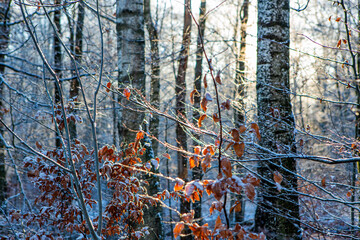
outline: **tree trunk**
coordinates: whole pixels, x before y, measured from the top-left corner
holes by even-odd
[[[54,64],[54,70],[59,79],[61,79],[62,75],[62,60],[61,43],[59,38],[58,40],[56,33],[54,33],[53,38],[53,42]],[[54,16],[53,20],[59,34],[61,35],[61,11],[62,10],[58,9],[54,11]],[[59,103],[60,105],[61,97],[61,90],[58,88],[56,83],[54,83],[54,103],[56,108]],[[61,137],[58,132],[56,135],[55,145],[56,143],[56,148],[60,148],[61,144]],[[57,8],[61,5],[61,0],[55,0],[54,3]]]
[[[240,125],[245,123],[245,107],[244,103],[245,91],[245,74],[246,44],[247,28],[248,16],[249,0],[244,0],[241,7],[239,15],[241,21],[240,34],[240,45],[239,49],[235,43],[236,49],[235,47],[236,55],[236,63],[235,86],[236,84],[235,100],[238,104],[238,108],[235,108],[235,126],[239,127]]]
[[[83,30],[85,13],[85,9],[83,5],[83,3],[79,2],[78,5],[78,10],[76,26],[75,43],[73,46],[72,50],[75,55],[75,60],[80,63],[82,58],[83,50],[82,51],[83,45]],[[78,79],[74,77],[71,81],[70,85],[70,89],[69,96],[74,102],[75,103],[75,107],[76,108],[71,111],[74,115],[75,114],[77,113],[76,109],[79,103],[79,81]],[[77,138],[77,130],[75,122],[71,121],[70,120],[69,125],[70,138],[73,139]]]
[[[116,26],[117,34],[118,61],[119,75],[118,82],[120,88],[129,87],[136,89],[142,92],[145,90],[145,56],[144,23],[144,0],[116,0],[117,5],[116,16],[117,22]],[[137,111],[137,106],[131,103],[126,99],[121,98],[119,100],[124,107],[119,117],[118,128],[120,143],[121,145],[124,141],[127,144],[135,140],[136,132],[130,130],[138,130],[144,119],[144,115],[141,111]],[[132,91],[132,95],[134,95],[135,91]]]
[[[355,81],[356,91],[356,95],[357,103],[355,113],[355,139],[356,141],[360,141],[360,86],[358,81]],[[356,184],[357,176],[360,172],[360,162],[355,162],[357,163],[352,163],[352,171],[351,184],[353,188],[353,193],[351,197],[351,201],[355,203],[357,191],[356,190]],[[356,79],[360,78],[356,75],[359,75],[360,65],[360,57],[358,54],[357,63],[357,73],[355,70],[355,80]],[[351,223],[354,227],[355,223],[355,209],[351,207]],[[358,7],[358,24],[360,24],[360,6],[359,4]],[[360,213],[358,216],[358,224],[360,227]],[[360,153],[356,151],[355,155],[360,155]],[[360,42],[359,41],[358,46],[360,46]],[[358,0],[358,2],[360,5],[360,1]],[[360,36],[360,32],[358,35]]]
[[[159,204],[154,206],[150,206],[144,209],[144,225],[149,227],[150,234],[146,236],[146,240],[159,240],[164,239],[164,235],[162,222],[162,208]],[[160,192],[160,180],[158,176],[149,174],[143,178],[150,184],[147,186],[147,193],[149,196],[153,196],[159,192]],[[147,135],[145,135],[144,140],[144,145],[146,149],[145,160],[148,161],[155,158],[155,155],[152,146],[151,141]],[[151,172],[159,173],[159,170],[152,167]]]
[[[150,40],[151,72],[150,100],[152,104],[159,108],[160,100],[160,61],[158,43],[159,38],[158,35],[158,31],[152,19],[151,12],[151,7],[150,0],[144,0],[144,15],[146,27],[148,31]],[[161,219],[162,208],[158,205],[156,206],[151,206],[147,209],[144,209],[144,224],[150,227],[150,234],[146,236],[146,239],[153,240],[164,239],[163,230]],[[159,192],[160,181],[158,176],[153,175],[149,175],[146,179],[149,183],[147,190],[149,195],[152,196]],[[157,156],[158,144],[157,140],[152,141],[146,136],[144,141],[148,143],[146,146],[146,158],[149,160]],[[150,127],[150,133],[157,138],[159,137],[159,116],[154,114],[150,120],[149,129]],[[153,168],[152,171],[158,173],[159,171]]]
[[[206,12],[206,0],[201,0],[200,7],[199,19],[198,21],[199,25],[197,41],[196,59],[195,72],[194,87],[201,95],[202,89],[202,72],[203,52],[201,40],[201,37],[204,38],[206,22],[205,14]],[[194,97],[194,102],[193,121],[196,126],[198,120],[200,116],[200,104],[201,98],[199,94]],[[200,224],[202,215],[201,212],[201,199],[193,203],[193,209],[195,212],[194,219],[200,219]],[[194,180],[198,179],[202,179],[203,175],[202,171],[201,166],[197,167],[194,167],[192,171],[192,179]],[[196,133],[194,143],[194,147],[199,144],[198,142],[200,139],[200,135]]]
[[[182,44],[180,52],[179,59],[178,73],[176,79],[176,85],[175,89],[176,99],[176,113],[181,117],[186,117],[186,113],[185,109],[186,103],[186,73],[188,61],[189,52],[191,37],[191,16],[190,12],[191,4],[191,0],[184,0],[184,20],[183,33]],[[178,167],[178,177],[184,180],[185,182],[188,181],[188,176],[187,159],[182,153],[178,151],[177,153]],[[176,139],[178,143],[178,147],[187,150],[187,137],[185,132],[181,125],[177,121],[176,126]],[[180,204],[180,213],[186,213],[190,212],[190,202],[183,200]],[[193,238],[189,235],[185,237],[180,238],[184,240]],[[185,231],[187,235],[190,232]]]
[[[151,72],[151,77],[150,98],[151,104],[155,105],[158,108],[160,108],[160,60],[158,42],[159,40],[158,31],[154,22],[152,18],[150,0],[144,0],[144,14],[146,27],[148,31],[150,40]],[[159,116],[154,114],[150,120],[150,133],[158,139],[159,133]],[[158,141],[154,140],[152,142],[153,150],[156,157],[158,148]]]
[[[245,71],[246,49],[246,44],[247,28],[248,16],[249,0],[244,0],[239,10],[237,22],[241,21],[240,30],[240,46],[239,48],[237,42],[235,42],[236,64],[235,75],[235,101],[237,106],[234,110],[234,118],[235,126],[238,127],[243,124],[245,124],[245,106],[244,102],[245,94]],[[242,205],[241,211],[234,213],[235,222],[241,222],[244,220],[245,208],[243,199],[241,195],[239,195],[237,201],[240,201]],[[236,24],[235,28],[235,41],[237,38],[238,24]],[[237,168],[237,172],[240,174],[241,169]],[[239,3],[240,6],[240,0]]]
[[[10,11],[10,0],[0,2],[0,21],[2,25],[0,25],[0,62],[3,63],[5,62],[5,58],[6,52],[9,42],[9,36],[10,30],[7,24],[10,18],[9,9]],[[5,142],[0,140],[0,208],[6,198],[7,188],[6,178],[5,157]],[[5,107],[3,102],[4,96],[4,88],[3,90],[4,84],[0,78],[0,118],[4,120],[4,109]],[[5,69],[4,65],[0,65],[0,72],[1,78],[4,78]],[[4,126],[0,123],[0,135],[4,137]]]
[[[257,67],[257,93],[258,119],[261,136],[260,145],[276,152],[281,151],[285,153],[295,153],[294,118],[289,93],[289,28],[289,0],[258,0],[258,44]],[[259,190],[258,206],[255,217],[255,226],[256,230],[265,232],[267,239],[301,239],[300,234],[301,232],[299,224],[299,207],[297,190],[296,165],[295,159],[290,158],[272,161],[274,162],[260,161],[258,167],[258,173],[263,177],[267,179],[270,183],[262,181]],[[275,170],[283,176],[282,186],[288,190],[279,192],[276,187],[273,179]],[[288,171],[283,170],[284,167]],[[278,167],[280,164],[282,168]]]

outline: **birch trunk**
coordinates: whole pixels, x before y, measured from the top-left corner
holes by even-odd
[[[257,93],[258,119],[261,136],[260,145],[276,152],[281,151],[285,153],[295,153],[294,118],[289,93],[289,39],[290,35],[289,30],[289,0],[258,0],[258,44],[257,67]],[[274,162],[260,161],[258,167],[258,173],[274,185],[263,180],[259,189],[258,206],[255,217],[255,226],[258,231],[263,231],[266,235],[268,239],[275,239],[279,240],[288,239],[301,239],[300,235],[299,218],[299,207],[297,190],[296,165],[295,159],[291,158],[286,158],[273,161]],[[279,192],[276,187],[273,178],[275,170],[282,174],[284,181],[280,184],[288,190]],[[283,171],[284,167],[287,171]],[[282,168],[278,167],[280,164]]]
[[[116,0],[117,6],[116,14],[117,24],[116,23],[117,35],[118,59],[119,77],[118,81],[120,88],[129,86],[142,92],[145,90],[145,55],[144,22],[144,0]],[[137,106],[122,98],[120,100],[124,107],[124,108],[121,112],[120,120],[118,126],[120,145],[123,141],[127,144],[131,142],[135,139],[136,133],[130,130],[138,131],[144,119],[144,114],[138,110]]]

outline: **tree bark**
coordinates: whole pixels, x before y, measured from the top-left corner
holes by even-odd
[[[78,10],[76,26],[75,43],[72,47],[72,50],[75,55],[75,60],[80,63],[82,58],[83,52],[83,30],[85,13],[85,9],[82,3],[80,1],[78,4]],[[70,84],[70,88],[69,97],[74,101],[75,105],[75,110],[74,108],[71,112],[74,114],[78,114],[76,109],[79,103],[79,81],[77,78],[73,78]],[[77,130],[75,122],[71,121],[70,120],[69,125],[70,138],[73,139],[77,138]]]
[[[117,22],[116,26],[117,34],[118,61],[119,75],[118,82],[120,88],[131,86],[133,88],[143,92],[145,88],[145,55],[144,22],[144,0],[116,0],[117,5],[116,16]],[[136,133],[130,130],[139,130],[139,127],[144,119],[144,115],[135,104],[131,104],[128,100],[121,98],[119,100],[124,107],[119,117],[118,128],[120,144],[124,142],[128,144],[135,139]],[[131,94],[135,94],[133,90]]]
[[[235,41],[237,39],[238,22],[240,22],[240,45],[239,47],[236,41],[235,42],[235,55],[236,59],[235,80],[235,101],[237,106],[234,110],[234,121],[236,128],[245,123],[245,106],[244,102],[245,94],[245,70],[246,50],[246,46],[247,26],[248,18],[249,0],[244,0],[239,10],[237,22],[235,29]],[[240,201],[242,206],[240,212],[234,212],[234,218],[235,222],[242,222],[244,219],[245,209],[243,196],[239,195],[237,201]],[[241,175],[241,169],[237,168],[237,172]],[[238,3],[240,4],[240,0]]]
[[[164,239],[163,225],[161,221],[162,221],[162,207],[158,204],[154,206],[150,206],[144,209],[144,225],[149,227],[150,234],[146,236],[146,240],[159,240]],[[149,184],[147,187],[147,195],[152,196],[160,192],[160,181],[159,177],[155,175],[150,174],[143,177]],[[155,158],[155,155],[152,146],[151,141],[147,135],[145,135],[144,140],[144,145],[146,149],[145,160],[148,161]],[[159,170],[152,167],[151,172],[159,173]]]
[[[3,63],[5,62],[6,51],[8,47],[9,41],[10,27],[6,24],[10,19],[10,0],[0,2],[0,21],[2,25],[0,27],[0,62]],[[6,198],[7,188],[6,176],[5,159],[5,142],[0,140],[0,208]],[[3,90],[4,85],[2,79],[0,79],[0,118],[4,120],[4,109],[5,107],[3,102],[4,96],[4,88]],[[1,78],[4,78],[5,69],[4,65],[0,65],[0,72]],[[3,136],[5,131],[4,126],[0,123],[0,135]]]
[[[355,87],[357,103],[355,113],[355,139],[356,141],[360,141],[360,86],[358,81],[355,81]],[[357,191],[356,190],[356,184],[357,176],[360,172],[360,162],[355,162],[357,163],[352,163],[352,171],[351,184],[353,188],[353,193],[351,197],[351,201],[355,203]],[[360,62],[360,58],[358,54],[357,63],[357,73],[355,70],[355,79],[359,79]],[[354,227],[355,223],[355,209],[351,207],[351,223]],[[358,4],[358,24],[360,24],[360,7]],[[358,224],[360,227],[360,215],[359,213],[358,220]],[[359,156],[360,154],[359,152],[354,153]],[[359,41],[358,46],[360,46],[360,42]],[[360,1],[358,0],[359,5]],[[358,35],[360,36],[360,32]]]
[[[188,61],[190,44],[191,40],[191,15],[190,11],[191,5],[191,0],[184,0],[184,20],[183,31],[182,44],[180,52],[179,59],[178,73],[176,79],[175,93],[176,95],[176,113],[181,117],[186,117],[186,112],[185,108],[186,104],[186,73]],[[177,153],[178,169],[178,177],[182,179],[186,182],[188,181],[188,172],[187,159],[182,153],[178,151]],[[180,124],[177,121],[176,126],[176,136],[178,147],[187,150],[187,138],[186,133]],[[180,204],[180,213],[186,213],[190,212],[190,202],[183,200]],[[187,239],[192,239],[191,235],[189,235],[180,238],[184,240]],[[190,232],[185,231],[187,235]]]
[[[159,108],[160,106],[160,59],[158,43],[159,39],[158,30],[152,18],[150,0],[144,0],[144,14],[146,27],[148,31],[150,40],[151,72],[150,100],[152,104]],[[159,115],[153,115],[150,120],[150,133],[158,139],[159,133]],[[152,142],[153,150],[156,157],[158,148],[158,141],[154,140]]]
[[[239,127],[240,125],[245,123],[245,107],[244,103],[245,91],[245,74],[246,44],[247,28],[248,16],[249,0],[244,0],[240,9],[239,17],[241,21],[240,34],[240,47],[238,48],[237,44],[235,44],[236,58],[236,66],[235,83],[236,87],[235,96],[235,100],[238,104],[238,108],[235,108],[235,127]]]
[[[60,39],[58,39],[56,34],[54,31],[53,38],[53,42],[54,64],[54,70],[59,79],[63,78],[62,77],[62,57],[61,44]],[[61,36],[61,11],[62,10],[58,9],[54,11],[54,16],[53,20],[58,32]],[[56,83],[54,83],[54,100],[55,108],[60,104],[61,98],[61,91],[58,87]],[[56,148],[60,148],[61,144],[61,136],[57,132],[55,142]],[[61,5],[61,0],[55,0],[54,3],[57,8]]]
[[[289,0],[258,0],[258,44],[257,67],[257,93],[258,119],[261,136],[260,145],[276,152],[280,151],[286,153],[295,153],[294,117],[293,115],[289,93],[289,39],[290,35],[289,28]],[[256,230],[265,232],[267,239],[300,239],[299,212],[298,194],[297,193],[296,162],[294,158],[278,159],[272,162],[260,161],[258,165],[258,173],[270,182],[262,181],[259,190],[258,206],[255,217],[255,226]],[[288,190],[279,192],[276,187],[273,178],[275,170],[282,174],[284,181],[280,184]]]
[[[201,0],[200,6],[199,19],[198,21],[199,25],[197,41],[196,60],[195,71],[194,88],[201,94],[194,96],[194,102],[193,121],[196,126],[198,120],[200,116],[200,110],[201,112],[200,106],[202,87],[202,73],[203,51],[202,46],[201,37],[204,38],[206,23],[205,12],[206,14],[206,0]],[[201,209],[201,199],[193,203],[193,210],[195,211],[194,218],[199,219],[201,223],[201,216],[202,218]],[[192,171],[192,179],[194,180],[198,179],[202,179],[203,175],[202,171],[201,166],[197,167],[194,167]],[[200,140],[200,134],[195,134],[194,136],[196,140],[193,141],[194,146],[199,145],[198,141]]]
[[[154,22],[153,21],[151,13],[151,0],[144,0],[144,15],[146,27],[148,31],[150,40],[151,72],[150,97],[151,104],[155,105],[158,109],[160,106],[160,62],[158,42],[159,40],[158,31]],[[161,221],[162,208],[158,205],[156,206],[151,206],[147,209],[144,210],[144,224],[150,227],[150,234],[146,236],[146,239],[153,240],[164,239],[163,228]],[[145,142],[147,142],[146,149],[146,158],[149,160],[157,156],[159,142],[156,140],[151,141],[146,135]],[[149,183],[147,190],[148,194],[152,196],[159,192],[160,180],[156,175],[149,175],[146,179]],[[151,117],[149,125],[150,133],[158,139],[159,135],[159,115],[155,115]],[[153,168],[152,171],[158,173],[159,171]]]

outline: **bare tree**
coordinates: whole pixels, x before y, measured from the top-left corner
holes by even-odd
[[[83,52],[83,30],[85,13],[85,9],[82,2],[79,2],[78,5],[77,20],[75,24],[75,29],[76,31],[75,36],[74,43],[72,46],[72,50],[75,55],[75,61],[79,63],[81,63]],[[72,101],[74,101],[75,105],[75,109],[72,110],[72,113],[76,114],[76,110],[79,100],[79,81],[76,76],[71,80],[70,87],[70,91],[69,96]],[[70,121],[72,122],[69,122],[69,129],[71,138],[74,139],[77,137],[77,132],[76,125],[74,121]]]
[[[1,22],[0,29],[0,62],[3,63],[5,62],[6,51],[8,47],[9,41],[10,28],[7,23],[9,22],[10,18],[10,0],[0,1],[0,24]],[[1,207],[6,197],[7,187],[6,180],[5,157],[5,143],[3,138],[4,134],[4,126],[0,123],[0,137],[1,135],[0,144],[0,207]],[[4,120],[5,108],[3,103],[4,97],[4,85],[3,81],[5,70],[5,66],[0,64],[0,118]]]
[[[61,0],[55,0],[54,4],[56,8],[54,12],[53,20],[55,27],[56,25],[56,31],[59,33],[54,33],[53,36],[54,68],[54,70],[59,79],[62,78],[62,55],[61,44],[60,40],[57,36],[57,34],[61,35],[61,10],[60,6],[61,4]],[[61,99],[61,85],[62,84],[58,85],[54,82],[54,99],[55,107],[57,107],[60,103]],[[56,140],[55,140],[57,149],[58,148],[60,148],[61,144],[60,134],[62,133],[57,132],[56,136]]]
[[[290,7],[288,0],[284,1],[274,0],[260,0],[258,3],[258,44],[257,67],[257,82],[256,86],[257,92],[258,116],[258,121],[261,134],[260,145],[275,152],[282,151],[285,153],[296,153],[294,130],[294,118],[289,93],[289,18]],[[297,178],[292,174],[296,172],[296,160],[290,157],[274,160],[276,161],[260,161],[258,164],[258,174],[262,176],[264,180],[260,186],[259,191],[258,207],[256,211],[255,222],[255,226],[257,230],[264,231],[269,239],[301,239],[300,227],[298,223],[299,217],[299,208],[297,188]],[[286,191],[277,188],[273,179],[280,176],[284,179],[286,187]]]
[[[176,93],[176,114],[178,114],[180,118],[186,118],[186,112],[185,108],[186,104],[186,74],[188,62],[190,44],[191,40],[191,24],[192,20],[190,11],[191,7],[191,0],[184,0],[184,20],[182,42],[181,48],[179,56],[179,61],[178,72],[176,78],[175,95]],[[187,159],[182,152],[178,151],[177,153],[178,169],[178,177],[184,180],[185,182],[188,181],[188,168]],[[178,147],[187,150],[187,138],[186,133],[182,125],[178,122],[176,122],[176,138],[178,145]],[[180,213],[188,213],[190,210],[190,201],[182,200],[180,204]],[[191,236],[182,237],[183,240],[187,239],[191,239]]]
[[[206,20],[205,14],[206,12],[206,0],[201,0],[198,24],[199,24],[197,42],[196,59],[195,70],[194,87],[198,92],[200,94],[194,95],[194,102],[193,121],[196,126],[198,120],[200,116],[200,110],[201,112],[200,106],[202,87],[202,76],[203,66],[202,68],[203,61],[203,57],[202,40],[205,34]],[[202,215],[201,208],[201,200],[193,203],[193,208],[195,212],[194,218],[201,219]],[[202,179],[203,174],[202,171],[201,166],[193,167],[192,174],[192,180],[198,179]],[[198,140],[200,140],[200,135],[196,134],[195,136],[194,145],[198,145]]]
[[[236,63],[235,76],[235,101],[237,106],[234,109],[234,118],[235,126],[238,127],[245,124],[245,102],[244,104],[246,82],[245,78],[246,56],[246,41],[248,22],[249,12],[249,0],[244,0],[240,6],[240,0],[238,2],[238,9],[236,23],[234,29],[234,47]],[[236,199],[242,203],[241,211],[234,213],[235,217],[235,222],[242,222],[244,219],[245,209],[244,202],[241,195]],[[240,21],[240,46],[238,46],[237,38],[238,36],[238,27]]]
[[[150,98],[150,102],[157,107],[160,108],[160,65],[159,42],[159,32],[157,28],[157,24],[154,21],[151,12],[151,0],[144,0],[144,14],[146,27],[148,31],[150,43],[151,73]],[[159,134],[159,117],[160,116],[156,115],[151,117],[150,122],[150,129],[151,134],[158,138]],[[158,141],[154,140],[152,144],[155,156],[157,155],[158,145]]]
[[[237,127],[241,124],[245,124],[245,107],[244,103],[245,91],[245,71],[246,49],[246,41],[248,20],[249,12],[248,14],[249,4],[249,0],[244,0],[240,8],[238,16],[240,19],[235,20],[238,22],[240,20],[241,23],[240,28],[240,45],[239,47],[235,38],[235,54],[236,62],[235,85],[236,83],[235,99],[238,105],[238,108],[235,108],[235,124]],[[234,35],[237,37],[237,34]],[[240,0],[239,3],[240,5]],[[237,33],[237,28],[236,31]]]

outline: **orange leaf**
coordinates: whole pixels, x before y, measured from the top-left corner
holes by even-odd
[[[244,125],[240,125],[239,130],[240,134],[244,133],[246,131],[246,127]]]
[[[220,72],[221,74],[220,69],[217,73],[216,78],[215,76],[215,81],[219,84],[221,85],[222,84],[220,76]]]
[[[229,178],[232,177],[232,171],[231,164],[228,158],[224,157],[223,159],[222,157],[221,164],[221,168],[226,176]]]
[[[200,104],[202,109],[205,113],[207,110],[207,102],[208,102],[205,96],[201,101],[201,102]]]
[[[210,154],[206,154],[205,158],[202,160],[201,166],[203,170],[203,172],[206,172],[207,168],[211,167],[211,156]]]
[[[254,123],[251,123],[251,127],[255,132],[256,135],[259,141],[261,138],[261,137],[258,124]]]
[[[187,223],[191,223],[193,221],[194,215],[195,214],[194,210],[191,210],[190,213],[187,213],[181,214],[181,220]]]
[[[301,139],[299,141],[299,146],[302,147],[304,146],[304,141],[305,140]]]
[[[343,43],[346,44],[347,42],[347,40],[346,39],[342,39]]]
[[[126,88],[125,88],[123,92],[124,95],[127,99],[128,101],[131,95],[131,93],[130,89]]]
[[[213,117],[213,120],[215,123],[220,121],[220,118],[219,118],[217,113],[214,113],[212,117]]]
[[[215,145],[217,148],[220,144],[220,140],[217,138],[215,141]]]
[[[208,116],[206,114],[202,114],[198,120],[198,127],[201,128],[202,126],[202,121]]]
[[[175,192],[179,191],[183,189],[185,183],[182,179],[178,178],[174,179],[176,180],[175,187],[174,185],[174,190]]]
[[[224,195],[223,186],[222,188],[222,183],[220,181],[216,181],[212,184],[211,189],[216,200],[220,201],[223,195]],[[208,193],[208,190],[207,191]]]
[[[205,90],[208,86],[206,78],[206,74],[205,73],[203,80]]]
[[[189,159],[190,170],[191,169],[193,168],[197,166],[196,165],[195,157],[191,156]]]
[[[137,134],[136,139],[142,139],[144,137],[144,133],[141,131],[140,130]]]
[[[190,197],[193,193],[195,189],[195,185],[190,182],[191,183],[187,183],[185,187],[185,193],[187,197]]]
[[[240,212],[241,210],[241,205],[242,205],[240,201],[236,201],[234,205],[231,207],[230,212],[230,213],[234,210],[236,212]]]
[[[341,45],[341,39],[340,39],[337,44],[337,45],[335,46],[339,48]]]
[[[184,228],[184,223],[182,222],[178,223],[175,225],[174,231],[173,229],[174,237],[175,238],[177,238],[180,234],[181,232]]]
[[[331,17],[333,16],[330,16],[328,20],[331,21]]]
[[[198,155],[202,154],[201,153],[201,147],[200,146],[196,146],[194,149],[194,153]]]
[[[216,210],[220,212],[221,212],[223,207],[222,202],[216,201],[212,203],[210,209],[210,215],[212,214],[214,210]]]
[[[227,146],[225,150],[226,151],[235,143],[231,142],[230,142]]]
[[[349,198],[353,195],[352,194],[351,190],[347,192],[346,197]]]
[[[219,229],[222,225],[220,215],[219,215],[216,220],[215,224],[214,231],[217,229]]]
[[[38,149],[42,149],[42,145],[40,143],[36,141],[35,144]]]
[[[244,153],[245,146],[244,142],[240,142],[242,143],[235,143],[233,147],[237,156],[239,157],[243,157],[242,156]]]
[[[338,22],[341,20],[341,17],[337,17],[335,21]]]
[[[326,187],[326,177],[324,177],[321,182],[321,186],[324,187]]]
[[[105,90],[108,92],[110,92],[111,84],[112,86],[111,82],[108,82],[106,85],[107,89]]]
[[[229,99],[225,102],[221,103],[221,107],[223,110],[228,109],[226,110],[230,110],[230,103],[231,103]]]
[[[171,157],[168,153],[164,153],[163,155],[164,157],[169,159],[170,161]]]
[[[257,234],[249,233],[249,235],[248,236],[252,239],[258,239],[258,235]]]
[[[199,96],[200,95],[198,91],[196,90],[198,89],[194,89],[190,94],[190,102],[193,106],[194,102],[194,96],[196,92],[196,96]]]
[[[210,153],[210,155],[214,155],[215,153],[213,145],[208,145],[206,146],[205,146],[202,152],[203,155],[208,155],[206,154]]]
[[[280,193],[282,187],[280,186],[282,185],[280,185],[283,179],[283,176],[277,171],[276,171],[272,174],[274,174],[274,177],[273,177],[276,184],[277,189]]]
[[[282,180],[283,180],[283,176],[277,171],[276,171],[273,173],[274,177],[273,177],[275,182],[279,184],[281,184]]]
[[[253,201],[255,197],[255,187],[251,184],[246,184],[245,187],[245,193],[250,200]]]
[[[234,129],[231,130],[230,133],[232,135],[233,139],[233,141],[238,142],[240,141],[240,134],[238,130],[234,128]]]
[[[243,240],[246,232],[245,231],[244,229],[241,229],[236,236],[236,239],[239,240]]]

